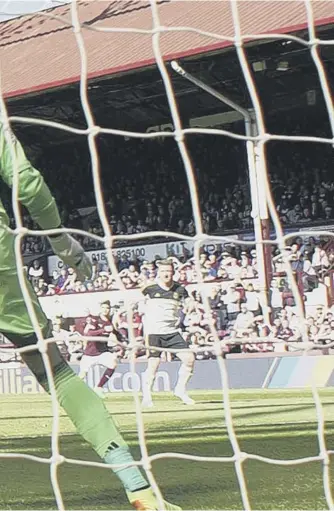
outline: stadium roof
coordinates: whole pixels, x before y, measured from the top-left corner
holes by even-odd
[[[6,97],[16,97],[77,82],[80,76],[80,58],[71,20],[71,6],[66,5],[40,13],[4,22],[0,26],[0,56],[2,89]],[[152,26],[152,12],[148,0],[110,1],[91,0],[77,2],[78,10],[88,61],[88,78],[98,78],[152,65],[155,61],[152,48],[152,37],[150,33],[116,32],[102,32],[97,30],[126,28],[150,30]],[[229,37],[233,37],[233,23],[230,2],[226,0],[215,1],[203,0],[162,0],[157,3],[161,26],[170,27],[189,27]],[[287,33],[294,32],[307,28],[307,15],[304,1],[297,0],[289,1],[275,0],[238,0],[238,7],[242,34]],[[160,38],[162,53],[166,60],[210,52],[232,45],[230,41],[223,40],[189,31],[162,32]],[[317,0],[311,3],[316,26],[334,23],[333,2]]]

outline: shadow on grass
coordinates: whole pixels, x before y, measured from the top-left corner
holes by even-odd
[[[317,421],[291,424],[272,423],[266,424],[239,425],[235,427],[236,434],[244,437],[243,442],[258,442],[263,444],[264,440],[271,442],[275,441],[284,442],[284,434],[290,443],[293,438],[308,435],[313,442],[313,438],[317,433]],[[184,425],[181,429],[178,425],[165,429],[161,429],[161,425],[154,428],[151,427],[147,432],[147,440],[151,443],[155,441],[170,443],[176,440],[182,440],[187,441],[191,445],[195,442],[206,442],[206,437],[216,437],[217,441],[222,445],[228,441],[225,423],[209,426],[203,421],[202,425],[198,419],[192,428],[190,424],[188,429]],[[51,435],[45,436],[22,437],[12,438],[0,438],[0,457],[2,452],[24,453],[34,455],[40,455],[45,452],[45,458],[51,455]],[[60,441],[61,449],[74,453],[73,457],[77,457],[75,453],[86,447],[87,451],[91,449],[79,435],[70,434],[60,435]],[[327,427],[331,430],[326,432],[327,443],[329,443],[329,448],[334,448],[334,433],[333,422],[327,421]],[[132,443],[137,441],[138,435],[136,429],[128,430],[124,427],[123,432],[126,440]],[[306,452],[308,452],[309,446],[306,446]],[[263,436],[263,440],[257,437]],[[215,439],[210,438],[210,442]],[[266,438],[270,433],[270,437]]]
[[[233,463],[218,463],[167,458],[153,462],[153,472],[166,495],[186,509],[241,509],[240,491]],[[287,467],[270,465],[248,459],[244,464],[246,480],[253,507],[259,509],[300,509],[301,495],[304,509],[322,509],[326,506],[323,499],[321,463]],[[120,481],[109,470],[64,464],[59,467],[59,482],[66,507],[72,509],[129,509]],[[18,459],[0,459],[1,486],[0,497],[0,508],[5,509],[55,509],[55,502],[50,481],[50,465]],[[177,428],[160,432],[160,436],[148,434],[150,455],[163,452],[177,452],[203,456],[231,456],[233,452],[229,441],[222,439],[221,428],[208,427],[194,436],[193,430],[182,432],[182,438]],[[304,457],[317,454],[319,450],[316,437],[307,433],[307,424],[299,424],[294,429],[297,436],[290,438],[283,435],[287,428],[278,428],[277,433],[284,436],[267,437],[268,429],[262,426],[237,428],[251,434],[261,432],[260,438],[248,438],[239,442],[243,451],[283,459]],[[47,458],[51,455],[50,438],[44,437],[0,440],[0,451],[22,452]],[[78,435],[67,435],[60,438],[61,453],[69,458],[96,461],[100,460]],[[140,459],[140,448],[136,446],[132,449],[135,459]],[[327,438],[329,448],[334,445],[334,433]],[[175,444],[176,435],[179,441]]]

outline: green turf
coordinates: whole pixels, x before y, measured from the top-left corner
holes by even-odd
[[[315,406],[310,392],[261,390],[263,391],[231,391],[231,398],[235,428],[241,451],[279,459],[292,459],[319,454]],[[155,398],[156,408],[145,411],[144,418],[149,453],[172,452],[204,456],[231,456],[233,452],[228,437],[220,394],[216,392],[191,393],[198,403],[193,407],[185,407],[166,394],[157,394]],[[217,463],[174,459],[157,460],[153,465],[153,472],[165,495],[185,509],[242,509],[239,486],[233,463]],[[255,509],[327,509],[322,480],[322,463],[316,462],[294,466],[277,466],[247,459],[243,465],[251,506]],[[0,396],[0,453],[24,453],[46,458],[50,456],[50,435],[52,419],[50,400],[44,395]],[[56,505],[50,482],[49,465],[26,460],[0,458],[0,509],[55,509]],[[66,509],[129,509],[119,481],[106,469],[62,464],[59,469],[59,481]],[[115,393],[106,399],[106,404],[117,420],[137,459],[140,458],[133,401],[131,395]],[[61,438],[60,443],[61,453],[68,458],[99,461],[90,449],[75,433],[67,418],[61,413],[60,422]],[[334,449],[334,403],[332,389],[323,389],[321,395],[326,422],[327,449]]]

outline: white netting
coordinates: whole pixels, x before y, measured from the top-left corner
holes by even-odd
[[[95,123],[88,97],[88,82],[87,59],[83,31],[88,28],[81,25],[77,0],[71,0],[71,13],[73,32],[80,56],[81,67],[80,78],[80,98],[87,125],[86,129],[80,130],[59,123],[38,119],[8,116],[4,99],[0,95],[2,119],[5,129],[9,127],[11,122],[33,124],[62,130],[87,137],[89,147],[97,209],[104,233],[103,238],[79,230],[67,229],[61,231],[92,237],[106,245],[108,263],[119,287],[123,290],[129,318],[132,318],[131,303],[127,301],[127,292],[118,274],[112,251],[115,240],[135,240],[147,238],[147,234],[138,234],[127,236],[111,236],[104,204],[99,169],[99,157],[96,142],[97,135],[101,134],[150,139],[164,137],[173,137],[177,143],[187,177],[196,232],[194,238],[163,231],[151,232],[152,236],[172,236],[176,239],[195,240],[195,256],[197,275],[201,280],[201,270],[199,260],[201,246],[210,240],[225,241],[225,237],[209,236],[204,233],[194,170],[188,153],[185,136],[197,133],[225,136],[247,141],[250,171],[255,173],[255,187],[258,201],[253,212],[255,217],[266,218],[267,207],[275,228],[276,238],[270,241],[262,240],[260,231],[255,232],[258,247],[266,243],[277,244],[284,258],[286,242],[299,233],[284,234],[270,190],[265,151],[266,142],[274,140],[330,144],[334,145],[334,126],[333,103],[325,69],[319,54],[319,48],[322,44],[333,45],[334,41],[317,39],[314,22],[312,1],[308,0],[303,1],[307,16],[308,37],[303,38],[279,34],[262,35],[241,33],[239,14],[240,2],[232,0],[226,3],[226,8],[231,10],[233,21],[234,37],[226,37],[222,34],[209,33],[192,27],[165,27],[159,16],[159,5],[155,0],[151,0],[152,28],[144,30],[136,30],[125,27],[116,29],[112,27],[95,29],[104,32],[127,32],[151,34],[153,53],[164,84],[174,130],[170,132],[140,133],[99,127]],[[207,35],[214,39],[232,42],[236,50],[251,100],[252,116],[251,122],[256,126],[256,132],[250,132],[243,136],[221,129],[183,128],[180,118],[172,83],[163,58],[160,46],[161,33],[181,31]],[[268,38],[294,41],[308,48],[317,71],[328,114],[333,138],[297,136],[270,135],[266,130],[261,105],[244,48],[245,41]],[[329,468],[329,457],[331,453],[326,446],[324,414],[317,387],[312,387],[318,422],[319,455],[305,458],[284,460],[263,457],[241,451],[234,427],[230,398],[226,362],[222,354],[222,344],[212,321],[210,330],[214,340],[212,348],[216,356],[221,375],[223,404],[228,435],[233,451],[233,456],[227,457],[195,456],[170,451],[150,456],[147,449],[144,424],[138,391],[133,391],[139,440],[142,458],[136,464],[142,466],[161,503],[161,495],[152,471],[152,461],[160,459],[174,458],[219,463],[234,463],[244,509],[251,509],[243,464],[246,459],[259,460],[266,463],[281,465],[292,465],[320,461],[323,467],[323,484],[328,509],[334,509]],[[43,356],[50,387],[53,411],[52,436],[52,455],[50,459],[15,453],[0,453],[1,458],[22,458],[50,464],[50,477],[58,508],[65,509],[57,473],[60,463],[76,464],[111,468],[103,464],[64,458],[59,449],[59,413],[49,360],[46,354],[46,345],[25,284],[21,246],[22,238],[28,234],[40,236],[42,232],[29,230],[24,227],[18,203],[18,174],[16,170],[13,188],[13,207],[16,225],[15,252],[20,282],[31,320],[38,338],[38,347]],[[285,260],[285,267],[302,326],[302,342],[297,349],[304,348],[304,353],[315,347],[308,337],[302,300],[289,263]],[[135,372],[135,356],[136,350],[134,346],[130,358],[131,371]],[[203,294],[203,301],[206,312],[210,317],[210,310],[207,298]],[[15,162],[15,152],[7,129],[9,145]],[[43,16],[57,18],[56,14],[49,12]],[[318,235],[333,235],[329,232],[317,231]],[[53,234],[54,230],[44,231],[42,235]],[[136,343],[132,337],[129,350]],[[175,62],[174,69],[183,72]],[[304,231],[305,235],[313,235],[311,231]],[[235,342],[232,337],[225,344]],[[133,331],[130,323],[130,337]]]

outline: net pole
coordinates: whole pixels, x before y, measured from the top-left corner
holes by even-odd
[[[256,124],[249,113],[249,119],[245,119],[245,131],[248,138],[246,144],[246,148],[248,164],[248,173],[250,185],[250,192],[252,208],[252,216],[254,228],[259,286],[260,299],[264,320],[266,324],[270,324],[269,292],[272,272],[271,251],[270,245],[265,245],[264,240],[269,240],[269,221],[266,197],[263,192],[263,188],[258,171],[256,149],[256,142],[251,138],[256,137],[257,133]]]
[[[256,150],[256,143],[253,139],[257,136],[257,127],[252,115],[248,110],[239,105],[224,94],[221,93],[186,71],[178,62],[172,60],[171,65],[173,70],[186,79],[218,100],[231,108],[241,114],[244,120],[245,128],[245,133],[247,137],[246,148],[252,207],[252,215],[254,227],[259,285],[260,298],[264,319],[268,325],[270,322],[269,293],[272,271],[271,252],[271,248],[269,244],[264,244],[263,241],[269,239],[269,219],[265,191],[261,183],[261,178],[259,174],[258,169]]]
[[[248,110],[242,107],[232,100],[225,95],[217,91],[212,87],[208,85],[201,80],[195,77],[190,73],[185,70],[177,61],[172,61],[171,65],[174,71],[198,87],[228,106],[241,114],[243,118],[251,120],[251,116]]]

